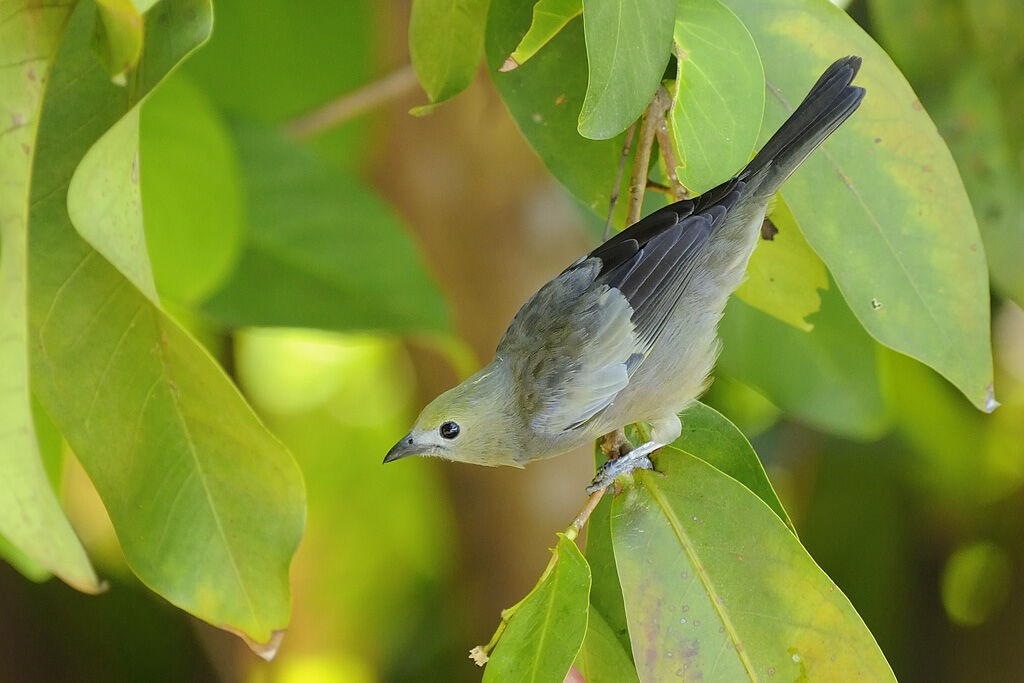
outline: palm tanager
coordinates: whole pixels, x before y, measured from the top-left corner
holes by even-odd
[[[412,428],[386,455],[384,463],[416,454],[490,466],[522,466],[531,461],[556,456],[635,422],[650,423],[650,439],[621,457],[606,461],[587,491],[603,489],[617,477],[638,467],[653,468],[648,455],[675,440],[681,432],[679,413],[705,390],[720,347],[716,329],[730,294],[738,287],[757,240],[770,198],[805,159],[857,109],[866,91],[851,85],[862,59],[851,55],[829,66],[796,110],[746,166],[731,179],[701,195],[666,206],[615,235],[545,284],[521,307],[498,344],[493,361],[425,407]]]

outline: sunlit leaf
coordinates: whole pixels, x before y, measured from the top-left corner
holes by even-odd
[[[449,321],[446,303],[424,267],[421,258],[393,211],[367,186],[347,173],[329,168],[310,153],[271,129],[255,126],[237,126],[235,138],[243,169],[248,208],[246,243],[236,268],[223,286],[204,305],[204,310],[229,327],[254,326],[309,327],[338,330],[447,331]]]
[[[778,201],[770,217],[772,226],[777,230],[770,240],[760,239],[748,264],[745,280],[736,291],[736,295],[746,303],[799,329],[809,331],[814,327],[805,318],[821,309],[820,291],[829,287],[828,275],[824,264],[807,243],[796,221],[783,201]]]
[[[579,116],[578,131],[585,137],[593,139],[612,138],[623,131],[640,116],[651,100],[664,74],[671,51],[673,22],[676,15],[676,0],[650,0],[627,2],[616,0],[583,0],[583,8],[589,76],[586,94]]]
[[[209,35],[212,17],[209,3],[202,0],[164,0],[145,15],[147,44],[138,69],[144,76],[130,94],[112,83],[90,47],[95,5],[82,1],[72,15],[47,85],[33,160],[29,221],[30,341],[34,390],[88,473],[106,507],[129,565],[145,584],[175,604],[216,625],[244,635],[255,649],[270,656],[289,617],[288,566],[302,532],[304,518],[302,478],[290,455],[263,426],[210,355],[74,232],[65,201],[73,169],[93,144],[174,66]]]
[[[563,534],[559,534],[559,541],[553,552],[555,560],[530,593],[516,606],[484,672],[483,681],[490,682],[513,683],[519,681],[561,683],[576,657],[587,629],[588,603],[591,580],[589,566],[576,545]]]
[[[510,70],[524,63],[553,38],[571,20],[581,14],[583,9],[582,0],[538,0],[533,8],[533,18],[529,29],[510,56],[508,60],[502,65],[502,70]]]
[[[682,424],[682,434],[671,446],[699,458],[741,483],[768,505],[792,531],[793,525],[766,475],[764,468],[746,437],[726,418],[713,409],[697,401],[679,415]]]
[[[729,303],[719,329],[722,340],[722,350],[717,369],[758,390],[788,415],[823,431],[861,439],[878,438],[887,428],[891,419],[883,398],[876,362],[875,345],[854,318],[842,298],[834,288],[822,293],[822,309],[808,318],[815,328],[809,332],[804,332],[752,308],[734,297]]]
[[[127,72],[136,66],[141,55],[144,37],[142,15],[155,0],[96,0],[97,8],[97,29],[101,53],[104,57],[108,71],[111,77],[124,84]]]
[[[95,593],[100,584],[76,535],[64,515],[44,468],[33,422],[29,376],[28,321],[28,275],[27,260],[30,181],[38,127],[38,110],[44,94],[44,83],[72,7],[71,3],[40,6],[27,1],[6,3],[4,20],[0,25],[0,62],[8,66],[0,70],[0,91],[10,118],[0,133],[0,369],[0,443],[0,481],[4,482],[0,505],[0,532],[13,547],[4,556],[19,564],[24,572],[38,577],[43,567],[78,589]],[[22,557],[32,558],[20,563]]]
[[[437,104],[454,96],[469,86],[475,76],[482,54],[485,20],[488,8],[488,0],[413,0],[409,27],[409,44],[411,61],[418,77],[431,102]]]
[[[726,0],[751,31],[764,63],[769,93],[762,136],[767,138],[788,116],[827,64],[846,54],[859,54],[865,61],[856,82],[868,91],[861,108],[784,185],[781,192],[812,248],[821,256],[857,318],[876,339],[937,369],[981,409],[992,410],[992,365],[990,343],[987,269],[974,215],[951,155],[919,101],[891,60],[849,16],[825,0]]]
[[[583,138],[577,130],[577,119],[587,87],[587,58],[582,21],[572,21],[529,61],[517,69],[501,74],[498,70],[526,32],[531,22],[530,4],[513,0],[491,0],[486,39],[486,59],[493,80],[521,132],[551,172],[584,206],[600,215],[607,213],[625,136],[621,135],[612,140],[593,141]],[[626,202],[619,202],[620,209]]]
[[[145,237],[157,287],[161,295],[182,302],[194,302],[206,296],[223,281],[233,266],[241,249],[244,201],[240,168],[230,132],[204,93],[193,84],[183,72],[166,80],[147,100],[142,107],[139,147],[142,197],[145,209]]]
[[[818,567],[782,521],[749,490],[698,459],[670,447],[662,451],[655,464],[661,474],[644,471],[613,501],[612,535],[637,667],[641,682],[675,680],[733,681],[744,680],[896,680],[876,643],[848,600]]]
[[[702,193],[736,174],[747,162],[758,138],[764,106],[764,74],[755,44],[744,24],[718,0],[679,0],[673,38],[678,67],[678,77],[670,119],[679,164],[678,179],[694,194]]]

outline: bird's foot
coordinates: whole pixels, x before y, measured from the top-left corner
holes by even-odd
[[[621,457],[628,453],[632,449],[632,445],[626,437],[623,429],[619,428],[605,435],[601,438],[600,447],[602,451],[608,459],[616,459]]]
[[[621,475],[629,473],[637,469],[654,470],[653,464],[648,456],[657,446],[653,448],[643,448],[651,444],[644,444],[616,459],[609,460],[602,464],[592,482],[586,489],[587,494],[592,494],[608,487]]]

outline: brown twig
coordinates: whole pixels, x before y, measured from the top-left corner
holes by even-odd
[[[620,159],[615,181],[612,191],[609,210],[604,231],[604,241],[609,240],[615,206],[619,196],[619,189],[621,182],[624,165],[629,154],[632,140],[635,133],[636,123],[634,122],[628,129],[625,141]]]
[[[386,76],[355,91],[341,96],[312,111],[294,119],[286,125],[286,130],[290,135],[301,139],[313,136],[413,91],[419,85],[412,65],[406,64]]]
[[[662,115],[656,131],[660,152],[664,161],[671,188],[667,188],[677,201],[689,198],[690,193],[679,180],[677,174],[678,162],[676,157],[674,143],[668,125],[668,116]],[[658,102],[659,98],[665,107],[663,111],[667,112],[672,106],[672,99],[665,87],[660,86],[653,102]]]
[[[645,111],[642,119],[638,143],[628,190],[628,198],[626,224],[627,227],[637,222],[640,218],[644,193],[646,186],[651,151],[655,137],[656,124],[652,119],[651,106]]]

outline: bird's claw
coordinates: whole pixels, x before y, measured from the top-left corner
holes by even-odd
[[[649,457],[643,454],[635,456],[630,452],[620,458],[606,461],[598,470],[592,482],[586,489],[587,494],[591,495],[608,487],[620,476],[631,472],[637,469],[653,470],[654,466]]]

